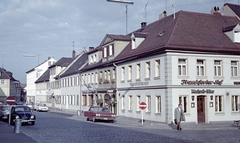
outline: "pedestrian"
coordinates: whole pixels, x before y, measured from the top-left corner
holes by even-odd
[[[184,112],[182,108],[182,104],[178,104],[178,106],[179,107],[175,108],[174,113],[174,122],[175,122],[177,126],[177,130],[182,130],[181,123],[181,121],[185,121],[185,119]]]

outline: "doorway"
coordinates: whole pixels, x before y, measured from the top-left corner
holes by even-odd
[[[198,119],[198,123],[205,123],[205,96],[197,96],[197,111]]]

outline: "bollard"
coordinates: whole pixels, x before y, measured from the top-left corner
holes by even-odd
[[[81,116],[81,114],[80,110],[77,110],[77,116]]]
[[[20,133],[21,121],[21,119],[15,119],[14,132],[15,133]]]

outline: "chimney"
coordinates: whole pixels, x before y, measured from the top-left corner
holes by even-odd
[[[167,12],[166,11],[162,11],[164,12],[159,15],[159,20],[166,17],[167,16]]]
[[[89,51],[93,50],[95,48],[93,47],[89,47]]]
[[[212,14],[220,14],[220,10],[219,7],[215,6],[213,8],[212,6],[211,13]]]
[[[147,22],[142,22],[141,24],[141,28],[145,28],[147,24]]]
[[[74,49],[72,53],[72,58],[74,59],[76,56],[76,51]]]

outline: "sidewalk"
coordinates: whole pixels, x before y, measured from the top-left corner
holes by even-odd
[[[142,124],[141,119],[131,118],[122,116],[118,116],[116,120],[116,126],[120,126],[135,127],[153,129],[170,129],[168,130],[176,129],[176,127],[174,124],[170,124],[153,121],[144,120],[146,121],[144,122],[143,123],[143,127]],[[233,126],[233,121],[225,121],[223,122],[218,122],[202,123],[198,124],[194,123],[182,122],[182,128],[185,130],[239,130],[240,128],[240,126]],[[56,113],[72,115],[73,116],[72,118],[79,120],[86,121],[86,118],[82,115],[79,116],[77,112],[78,111],[62,110],[53,109],[49,111],[51,112],[55,112]]]
[[[18,133],[14,133],[14,126],[11,126],[6,123],[5,123],[1,121],[0,122],[0,142],[3,143],[17,143],[21,142],[26,143],[36,143],[36,141],[34,141],[34,140],[23,133],[22,132]]]

